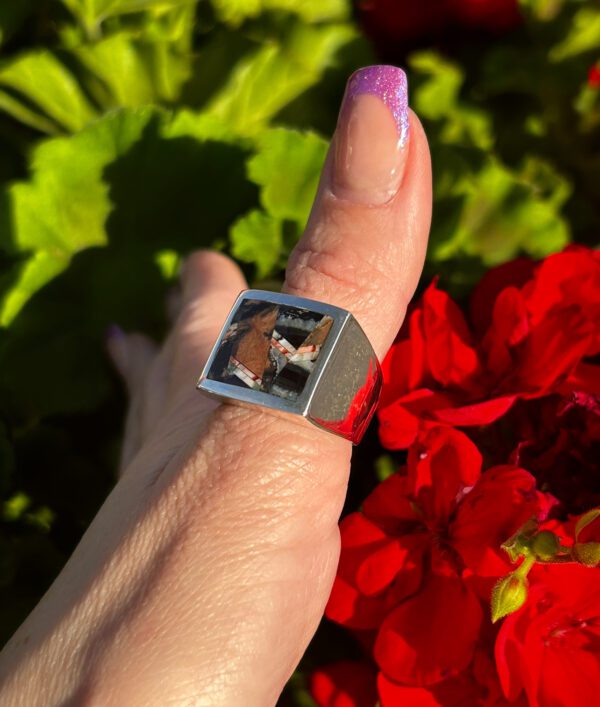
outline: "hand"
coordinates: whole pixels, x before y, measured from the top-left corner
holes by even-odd
[[[99,705],[103,706],[226,705],[273,705],[318,626],[334,578],[339,552],[338,522],[348,479],[351,444],[337,436],[259,411],[218,404],[196,392],[194,384],[236,295],[247,286],[236,264],[222,255],[202,251],[189,257],[182,272],[182,298],[174,327],[160,350],[140,335],[113,334],[108,346],[132,397],[123,447],[123,474],[57,580],[5,649],[0,665],[3,682],[2,705]],[[284,291],[350,309],[363,327],[380,359],[394,339],[420,275],[430,222],[431,184],[429,155],[423,128],[403,103],[403,74],[397,69],[377,67],[361,71],[351,79],[307,229],[289,260]]]

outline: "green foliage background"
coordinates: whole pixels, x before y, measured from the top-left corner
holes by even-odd
[[[348,0],[14,0],[0,4],[0,629],[5,640],[48,587],[113,483],[125,400],[104,353],[104,332],[111,322],[160,337],[166,328],[164,301],[182,256],[199,246],[221,248],[240,260],[254,285],[276,288],[288,253],[304,227],[348,73],[377,59],[357,26]],[[429,46],[406,55],[412,104],[425,123],[431,142],[435,175],[435,209],[427,275],[440,272],[457,295],[466,290],[486,268],[523,252],[540,257],[573,241],[596,244],[600,219],[600,92],[587,84],[587,71],[600,57],[600,9],[594,0],[523,0],[524,26],[506,36],[459,43],[443,54]],[[298,675],[284,700],[297,704],[308,703]]]

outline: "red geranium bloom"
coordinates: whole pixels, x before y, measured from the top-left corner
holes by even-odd
[[[590,69],[588,75],[588,85],[592,88],[596,89],[600,88],[600,64],[594,64]]]
[[[505,414],[516,400],[540,397],[558,391],[565,395],[575,391],[600,392],[600,367],[586,362],[585,358],[600,352],[600,255],[588,248],[574,247],[550,257],[538,265],[522,259],[490,271],[473,293],[468,321],[456,303],[433,282],[409,315],[399,337],[384,362],[384,384],[379,414],[382,443],[389,448],[404,448],[413,441],[419,429],[441,424],[460,426],[489,424]]]
[[[466,671],[457,676],[428,687],[412,687],[398,684],[390,680],[381,672],[378,677],[377,684],[381,707],[463,707],[467,705],[475,707],[503,707],[509,704],[503,696],[494,662],[484,650],[478,650],[472,663]],[[523,698],[511,704],[515,707],[523,707],[527,704]]]
[[[581,513],[593,506],[600,505],[600,396],[583,393],[575,393],[568,398],[554,396],[518,404],[508,416],[508,422],[519,440],[512,456],[514,463],[527,469],[536,477],[538,486],[546,489],[559,499],[563,516]]]
[[[377,673],[373,665],[364,661],[346,660],[341,660],[318,669],[311,675],[310,684],[310,691],[313,698],[319,707],[374,707],[377,701],[376,677]]]
[[[521,24],[522,18],[519,9],[518,0],[446,0],[457,22],[462,25],[479,29],[484,29],[494,32],[502,32]]]
[[[366,32],[378,46],[392,52],[406,49],[406,44],[411,45],[427,40],[450,36],[463,28],[469,30],[473,29],[496,33],[503,32],[521,24],[522,18],[518,6],[518,0],[424,0],[418,3],[413,0],[357,0],[360,21]]]
[[[341,660],[318,669],[310,676],[310,692],[318,707],[407,707],[462,707],[466,705],[486,707],[503,707],[508,704],[504,698],[493,661],[486,651],[479,649],[468,669],[459,675],[428,687],[407,686],[396,683],[377,671],[371,662],[356,660]],[[512,707],[522,707],[526,704],[524,699],[519,699]]]
[[[531,583],[528,600],[521,610],[505,619],[498,635],[496,646],[496,663],[504,693],[510,701],[525,691],[530,707],[586,707],[597,703],[600,683],[600,572],[582,566],[568,564],[536,566],[530,575]]]
[[[545,515],[548,507],[547,499],[536,491],[534,478],[524,470],[509,466],[493,468],[481,476],[481,457],[476,447],[464,434],[450,428],[437,427],[421,437],[410,450],[407,469],[382,482],[364,502],[362,512],[349,515],[341,523],[342,550],[338,573],[326,611],[328,617],[349,627],[376,630],[374,658],[389,680],[412,686],[430,685],[463,671],[471,661],[479,635],[483,612],[477,591],[481,588],[487,597],[494,579],[511,570],[499,546],[531,517]]]

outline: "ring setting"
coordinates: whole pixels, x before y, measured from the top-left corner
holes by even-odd
[[[344,309],[320,302],[285,294],[254,290],[248,290],[241,293],[234,304],[197,383],[197,388],[208,395],[229,403],[262,408],[274,414],[293,417],[300,422],[306,421],[358,444],[375,410],[382,382],[381,368],[367,336],[351,313]]]

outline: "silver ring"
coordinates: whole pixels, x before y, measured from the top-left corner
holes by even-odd
[[[197,384],[198,389],[225,402],[261,408],[274,414],[293,417],[299,421],[307,421],[321,428],[350,440],[355,444],[360,441],[375,410],[381,387],[382,377],[380,365],[367,336],[350,312],[324,303],[294,296],[257,290],[246,290],[239,295],[225,323]]]

